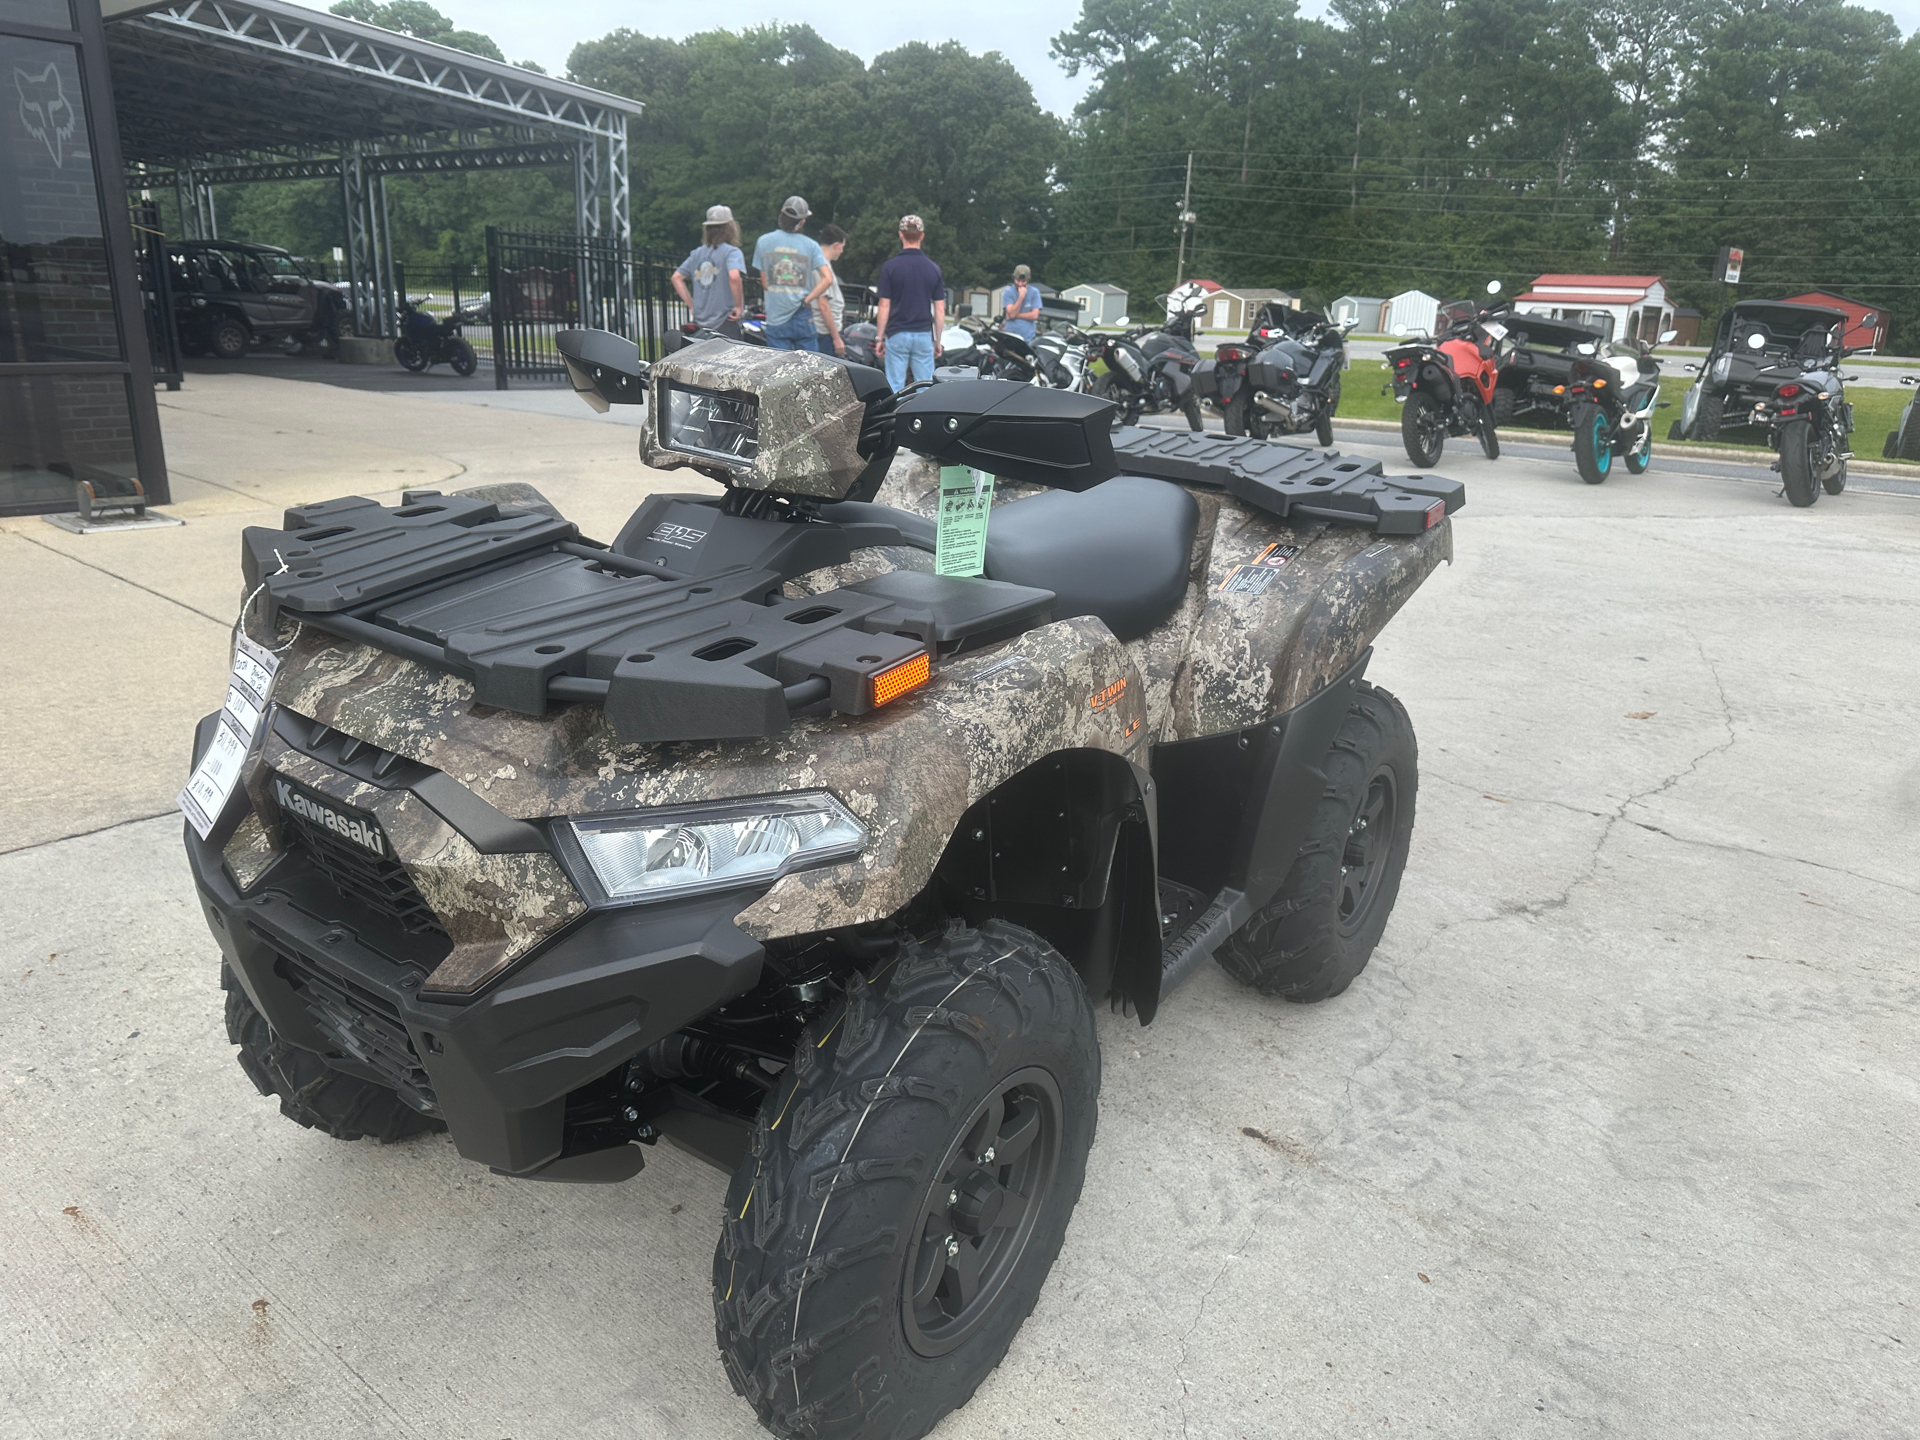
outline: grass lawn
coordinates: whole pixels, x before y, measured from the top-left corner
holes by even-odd
[[[1908,391],[1857,387],[1848,392],[1855,414],[1854,451],[1860,458],[1878,460],[1887,434],[1897,429],[1901,412],[1910,396]],[[1388,368],[1383,360],[1355,359],[1344,378],[1338,415],[1345,418],[1398,421],[1401,409],[1389,389],[1383,393]],[[1682,375],[1663,375],[1660,382],[1660,401],[1669,403],[1669,409],[1656,412],[1654,436],[1656,446],[1685,449],[1695,448],[1691,442],[1669,442],[1666,437],[1670,424],[1678,418],[1682,398],[1693,377]],[[1765,432],[1745,425],[1725,429],[1714,445],[1767,451]],[[1513,422],[1502,432],[1534,429],[1563,436],[1566,430],[1537,411]]]

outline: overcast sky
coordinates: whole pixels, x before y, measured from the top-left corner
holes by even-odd
[[[935,9],[912,3],[875,4],[870,0],[817,0],[805,7],[745,0],[712,9],[678,0],[573,0],[559,4],[534,5],[522,0],[436,0],[436,5],[459,25],[492,35],[512,61],[533,59],[555,74],[563,73],[572,45],[623,26],[650,35],[680,38],[700,30],[807,21],[830,43],[868,58],[913,40],[935,43],[954,38],[976,54],[998,49],[1028,79],[1041,106],[1065,117],[1086,91],[1087,76],[1069,78],[1048,55],[1052,36],[1074,25],[1081,8],[1079,0],[972,0]],[[1908,34],[1920,23],[1920,0],[1882,0],[1876,7],[1892,14]],[[1302,13],[1323,14],[1325,6],[1317,0],[1302,0]]]

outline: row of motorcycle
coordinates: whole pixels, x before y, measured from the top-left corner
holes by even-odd
[[[981,319],[969,318],[949,333],[937,380],[991,376],[1079,391],[1113,401],[1115,428],[1136,424],[1146,415],[1181,414],[1191,430],[1200,431],[1209,410],[1221,417],[1226,433],[1264,439],[1312,432],[1322,445],[1330,445],[1351,323],[1339,326],[1317,314],[1269,304],[1256,313],[1245,341],[1219,346],[1212,357],[1202,358],[1193,334],[1208,302],[1202,287],[1189,283],[1155,299],[1167,312],[1164,324],[1131,326],[1122,316],[1120,332],[1089,333],[1069,325],[1028,340]],[[859,325],[847,331],[850,358],[858,340],[870,344]]]

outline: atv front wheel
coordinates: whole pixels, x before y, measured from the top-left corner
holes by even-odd
[[[1093,1141],[1100,1066],[1093,1010],[1081,981],[1057,950],[1029,931],[991,920],[977,931],[956,923],[933,945],[907,944],[897,960],[851,982],[845,1006],[802,1034],[793,1063],[762,1109],[748,1155],[734,1176],[714,1266],[716,1331],[728,1377],[776,1435],[914,1440],[967,1399],[1004,1356],[1060,1249]]]
[[[1222,945],[1217,956],[1230,975],[1262,992],[1300,1003],[1339,996],[1366,966],[1392,910],[1410,846],[1417,786],[1417,743],[1406,709],[1392,694],[1361,681],[1345,719],[1322,764],[1327,781],[1302,848],[1279,892]]]
[[[1438,402],[1425,391],[1415,390],[1408,397],[1402,410],[1401,423],[1404,447],[1414,465],[1424,467],[1435,465],[1441,456],[1446,436],[1446,422]]]
[[[1718,439],[1724,416],[1724,397],[1717,390],[1702,388],[1692,431],[1686,438],[1703,443],[1711,443]]]
[[[388,1144],[413,1135],[445,1130],[444,1122],[411,1109],[394,1090],[332,1069],[322,1056],[279,1039],[239,985],[230,968],[222,966],[222,985],[226,992],[225,1019],[229,1042],[239,1047],[238,1062],[262,1095],[279,1097],[281,1113],[297,1123],[344,1141],[370,1136]]]
[[[1798,508],[1810,507],[1818,500],[1820,491],[1815,475],[1811,451],[1812,441],[1812,426],[1807,420],[1793,420],[1781,428],[1779,443],[1780,470],[1786,495],[1792,505]]]
[[[1596,404],[1583,401],[1573,407],[1571,422],[1574,454],[1580,476],[1589,486],[1604,483],[1611,469],[1613,454],[1610,426],[1606,416]]]

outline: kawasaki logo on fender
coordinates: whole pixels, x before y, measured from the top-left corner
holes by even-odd
[[[384,837],[375,825],[352,818],[295,790],[283,779],[276,778],[274,782],[275,799],[283,810],[355,844],[378,856],[386,857]]]

